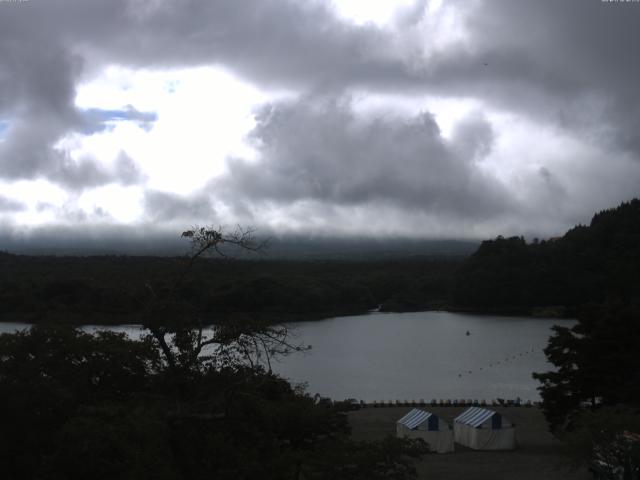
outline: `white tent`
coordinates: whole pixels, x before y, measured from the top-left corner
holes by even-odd
[[[454,433],[455,441],[460,444],[478,450],[509,450],[514,449],[516,445],[515,434],[515,426],[499,413],[479,407],[471,407],[454,419]]]
[[[448,424],[432,413],[417,409],[414,409],[397,421],[396,426],[396,433],[398,437],[419,438],[423,439],[429,446],[430,450],[439,453],[451,452],[454,450],[453,433],[449,424]]]

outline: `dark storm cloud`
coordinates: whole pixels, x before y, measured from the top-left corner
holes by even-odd
[[[372,26],[354,27],[338,20],[332,10],[323,2],[228,0],[205,2],[184,0],[175,2],[156,2],[156,8],[135,8],[141,2],[130,2],[125,10],[124,23],[118,36],[105,39],[107,48],[97,44],[92,46],[99,55],[104,55],[106,59],[138,65],[186,65],[220,63],[255,83],[306,89],[313,88],[341,88],[345,85],[374,83],[394,85],[402,78],[411,78],[407,67],[394,55],[385,32]]]
[[[66,1],[34,2],[17,6],[3,5],[0,34],[6,45],[4,55],[22,66],[22,75],[11,75],[2,83],[14,93],[21,80],[39,78],[36,103],[72,118],[76,113],[70,101],[81,60],[91,69],[109,62],[142,67],[163,67],[209,64],[222,64],[253,82],[311,90],[340,90],[355,87],[474,95],[569,121],[595,123],[589,119],[575,119],[574,113],[588,113],[590,102],[597,106],[604,101],[607,118],[631,121],[628,131],[637,124],[638,106],[635,83],[639,72],[634,47],[640,40],[640,8],[632,4],[617,4],[593,0],[541,1],[509,0],[458,3],[456,7],[470,32],[468,43],[456,43],[425,58],[421,53],[431,40],[427,31],[420,41],[403,41],[403,34],[370,26],[353,26],[340,21],[323,2],[228,0],[205,2],[189,0],[147,2],[130,0],[104,2]],[[407,9],[396,23],[415,25],[424,13],[425,2],[416,2],[416,7]],[[625,133],[631,143],[638,137]],[[25,57],[33,67],[25,68]]]
[[[638,191],[633,182],[637,176],[627,162],[640,160],[640,97],[637,85],[640,72],[636,46],[640,43],[640,6],[636,3],[618,3],[595,0],[485,0],[444,4],[459,14],[468,32],[464,40],[436,45],[430,31],[415,35],[429,14],[422,0],[401,13],[394,27],[356,26],[341,22],[323,2],[224,0],[212,2],[191,0],[33,1],[16,3],[0,1],[0,177],[13,180],[44,177],[74,191],[114,182],[132,184],[144,181],[133,160],[124,156],[109,168],[90,158],[75,160],[53,146],[69,132],[97,131],[106,121],[128,118],[148,129],[153,115],[130,108],[122,111],[80,111],[73,103],[78,82],[98,76],[106,64],[163,69],[186,66],[220,65],[260,87],[294,88],[304,100],[262,111],[253,134],[261,159],[256,163],[234,158],[224,179],[214,185],[239,212],[251,212],[251,202],[271,202],[279,206],[310,199],[326,208],[359,205],[389,205],[401,210],[437,213],[450,219],[488,219],[537,211],[553,221],[557,202],[606,207],[617,196]],[[594,145],[603,155],[580,158],[573,152],[562,152],[573,162],[572,175],[540,156],[527,181],[530,194],[524,207],[501,183],[487,175],[481,165],[494,146],[496,134],[480,112],[460,121],[449,140],[442,137],[429,113],[414,118],[378,117],[362,122],[340,101],[317,101],[319,97],[344,99],[353,90],[477,99],[487,108],[516,114]],[[147,214],[157,222],[200,211],[202,201],[149,191],[145,198]],[[593,188],[600,178],[610,178],[610,185]],[[530,149],[536,147],[536,131],[532,131]]]
[[[14,212],[18,212],[26,209],[26,205],[23,203],[0,195],[0,213]]]
[[[400,88],[478,95],[509,104],[522,104],[524,108],[571,117],[576,103],[582,104],[605,92],[609,116],[627,111],[626,117],[638,118],[635,82],[639,72],[633,46],[640,42],[640,8],[632,4],[623,5],[593,0],[542,1],[500,0],[493,2],[461,2],[456,8],[470,31],[469,44],[456,44],[427,58],[419,58],[424,46],[415,41],[396,41],[403,35],[369,25],[356,27],[339,21],[327,6],[319,2],[228,0],[205,2],[190,0],[144,2],[129,0],[98,2],[66,0],[54,2],[33,2],[17,6],[3,6],[0,30],[5,47],[2,56],[21,66],[22,74],[5,77],[5,89],[13,90],[12,98],[24,98],[15,94],[16,85],[35,86],[35,102],[72,118],[76,113],[70,101],[82,59],[91,68],[110,62],[148,67],[163,67],[219,63],[261,85],[266,83],[310,89],[338,90],[359,86],[394,90]],[[417,2],[413,9],[406,9],[397,24],[417,24],[426,2]]]
[[[67,187],[76,189],[114,182],[128,184],[141,178],[136,172],[137,168],[130,158],[119,158],[114,169],[109,170],[93,159],[85,158],[79,161],[71,160],[66,153],[54,147],[65,134],[74,131],[98,130],[97,125],[109,118],[94,111],[88,117],[77,110],[73,104],[81,62],[79,58],[55,46],[22,44],[14,42],[3,42],[6,32],[0,31],[0,114],[8,116],[11,120],[6,129],[4,141],[0,145],[0,177],[7,179],[30,179],[43,177]],[[154,114],[138,111],[130,107],[121,112],[109,112],[111,120],[117,113],[128,119],[147,124],[155,119]]]
[[[68,154],[54,146],[66,134],[75,130],[84,130],[97,123],[98,118],[86,119],[74,106],[75,88],[78,81],[82,63],[82,59],[60,45],[54,31],[49,39],[44,31],[33,31],[26,29],[32,36],[16,31],[16,25],[10,25],[10,15],[0,15],[0,115],[10,118],[0,149],[0,177],[11,180],[45,178],[70,189],[76,190],[114,182],[128,184],[136,182],[142,178],[134,162],[124,154],[120,155],[113,168],[108,168],[91,158],[71,159]],[[123,112],[137,122],[151,122],[149,114],[130,108]],[[5,14],[11,8],[18,10],[17,4],[12,7],[0,3],[0,13]]]
[[[110,62],[135,66],[158,67],[221,64],[258,83],[272,83],[308,88],[311,84],[320,87],[358,83],[397,83],[398,79],[410,77],[407,67],[395,56],[388,33],[372,26],[355,27],[338,20],[326,3],[317,1],[297,2],[290,0],[256,2],[252,0],[220,0],[213,2],[186,0],[152,2],[119,0],[107,2],[87,2],[80,0],[66,0],[55,2],[34,2],[21,8],[4,8],[3,36],[20,38],[33,36],[35,42],[63,45],[76,52],[83,52],[89,67]]]
[[[465,12],[466,26],[469,32],[469,44],[441,52],[432,59],[432,64],[426,76],[432,88],[447,92],[478,96],[503,107],[519,109],[523,113],[577,132],[600,142],[608,140],[611,148],[628,148],[640,155],[640,140],[636,133],[640,125],[640,98],[636,81],[640,76],[640,66],[635,45],[640,44],[640,6],[636,3],[572,0],[562,1],[486,0],[477,4],[477,8]]]
[[[118,156],[115,163],[115,167],[112,171],[112,178],[118,183],[125,185],[132,185],[138,183],[145,178],[145,177],[131,157],[126,152],[121,151]]]
[[[112,183],[117,183],[123,185],[135,185],[145,178],[133,160],[124,152],[120,152],[113,166],[108,167],[90,158],[73,159],[60,152],[55,152],[60,161],[50,162],[56,166],[56,170],[49,171],[47,177],[51,180],[60,184],[70,190],[80,190]]]
[[[82,57],[72,52],[62,41],[59,26],[48,21],[37,9],[24,4],[0,3],[0,115],[8,119],[3,141],[0,145],[0,177],[12,180],[44,177],[69,188],[78,189],[114,182],[129,183],[134,180],[135,165],[130,161],[118,160],[116,167],[111,172],[90,157],[75,161],[54,146],[66,133],[87,128],[89,123],[74,106],[75,91],[83,65]],[[141,111],[129,110],[138,121],[149,121]]]
[[[150,190],[145,192],[144,199],[144,203],[145,217],[151,222],[178,222],[193,221],[198,223],[207,224],[215,222],[216,218],[215,210],[211,204],[209,197],[203,192],[187,196],[180,195],[168,192]]]
[[[80,125],[81,120],[72,104],[81,61],[59,46],[55,46],[55,37],[50,46],[44,46],[36,39],[12,33],[15,28],[5,28],[10,20],[4,15],[8,9],[5,4],[0,4],[0,115],[8,119],[9,125],[4,140],[0,145],[0,176],[11,179],[22,178],[32,178],[49,173],[57,168],[63,160],[54,154],[53,145],[69,130]]]
[[[63,0],[55,2],[0,3],[0,115],[10,119],[12,128],[0,151],[0,176],[10,179],[30,179],[44,176],[62,184],[78,187],[84,179],[88,187],[109,179],[97,166],[87,161],[73,168],[69,167],[67,159],[53,151],[54,144],[68,132],[94,130],[97,124],[74,106],[75,89],[82,75],[97,73],[107,63],[160,68],[219,63],[256,82],[311,88],[340,88],[346,84],[371,81],[393,83],[403,69],[402,63],[381,52],[379,45],[384,43],[384,35],[379,30],[369,27],[355,29],[336,20],[328,8],[314,2],[304,5],[289,1],[254,2],[246,0],[147,2],[119,0],[96,2]],[[142,122],[152,121],[149,117],[130,108],[126,115]]]
[[[481,118],[473,118],[464,122],[452,141],[444,139],[432,116],[427,113],[411,118],[399,119],[392,117],[379,116],[365,120],[353,114],[346,100],[306,98],[300,101],[265,108],[257,117],[258,124],[251,135],[261,154],[260,162],[235,159],[229,162],[229,173],[214,184],[218,191],[225,192],[227,201],[242,205],[247,202],[274,202],[286,205],[295,201],[312,200],[331,205],[362,205],[382,203],[404,209],[442,213],[460,218],[484,218],[504,213],[506,191],[496,182],[482,173],[473,160],[487,154],[491,146],[492,135],[490,126]]]
[[[481,160],[489,154],[493,145],[494,137],[492,126],[482,114],[476,112],[472,115],[465,118],[457,124],[453,134],[451,142],[452,146],[458,153],[459,157],[474,160]]]
[[[113,166],[109,167],[88,156],[74,160],[66,151],[55,147],[59,136],[64,133],[55,119],[39,117],[22,119],[18,125],[12,125],[10,136],[0,144],[0,177],[10,180],[45,178],[66,188],[74,190],[80,190],[110,183],[118,183],[126,185],[138,182],[144,178],[133,160],[123,153],[118,156]]]

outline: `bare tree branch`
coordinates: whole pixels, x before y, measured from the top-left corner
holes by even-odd
[[[283,325],[269,325],[249,320],[222,323],[215,325],[212,338],[204,337],[202,320],[196,314],[193,321],[187,321],[182,325],[173,318],[170,328],[163,324],[166,316],[185,315],[184,307],[178,304],[177,292],[188,276],[199,258],[211,254],[227,258],[227,246],[250,252],[263,252],[268,242],[257,242],[254,237],[254,229],[238,227],[231,233],[226,235],[221,227],[201,226],[196,225],[182,233],[181,237],[187,239],[191,244],[191,252],[187,258],[187,262],[182,272],[165,292],[156,292],[151,284],[144,285],[150,296],[148,302],[142,302],[147,320],[145,326],[157,342],[170,368],[217,368],[247,362],[252,369],[260,367],[260,361],[263,355],[269,372],[272,372],[272,357],[280,355],[287,355],[293,352],[306,351],[309,347],[297,345],[290,341],[288,328]],[[203,355],[204,348],[214,345],[218,346],[211,354]],[[169,341],[166,335],[174,335]]]

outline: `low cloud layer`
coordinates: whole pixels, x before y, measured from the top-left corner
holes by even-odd
[[[149,190],[145,192],[144,201],[144,210],[147,212],[148,220],[156,224],[162,224],[165,222],[181,222],[183,226],[188,226],[204,219],[210,223],[215,223],[216,219],[215,210],[211,203],[209,196],[204,192],[199,192],[193,195],[185,196],[166,192]]]

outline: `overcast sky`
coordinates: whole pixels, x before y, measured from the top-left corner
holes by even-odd
[[[175,236],[191,224],[248,225],[270,232],[439,238],[486,238],[500,235],[555,236],[594,213],[640,194],[640,2],[585,0],[473,0],[456,2],[397,0],[0,0],[0,242],[32,238],[51,239],[138,235]]]

